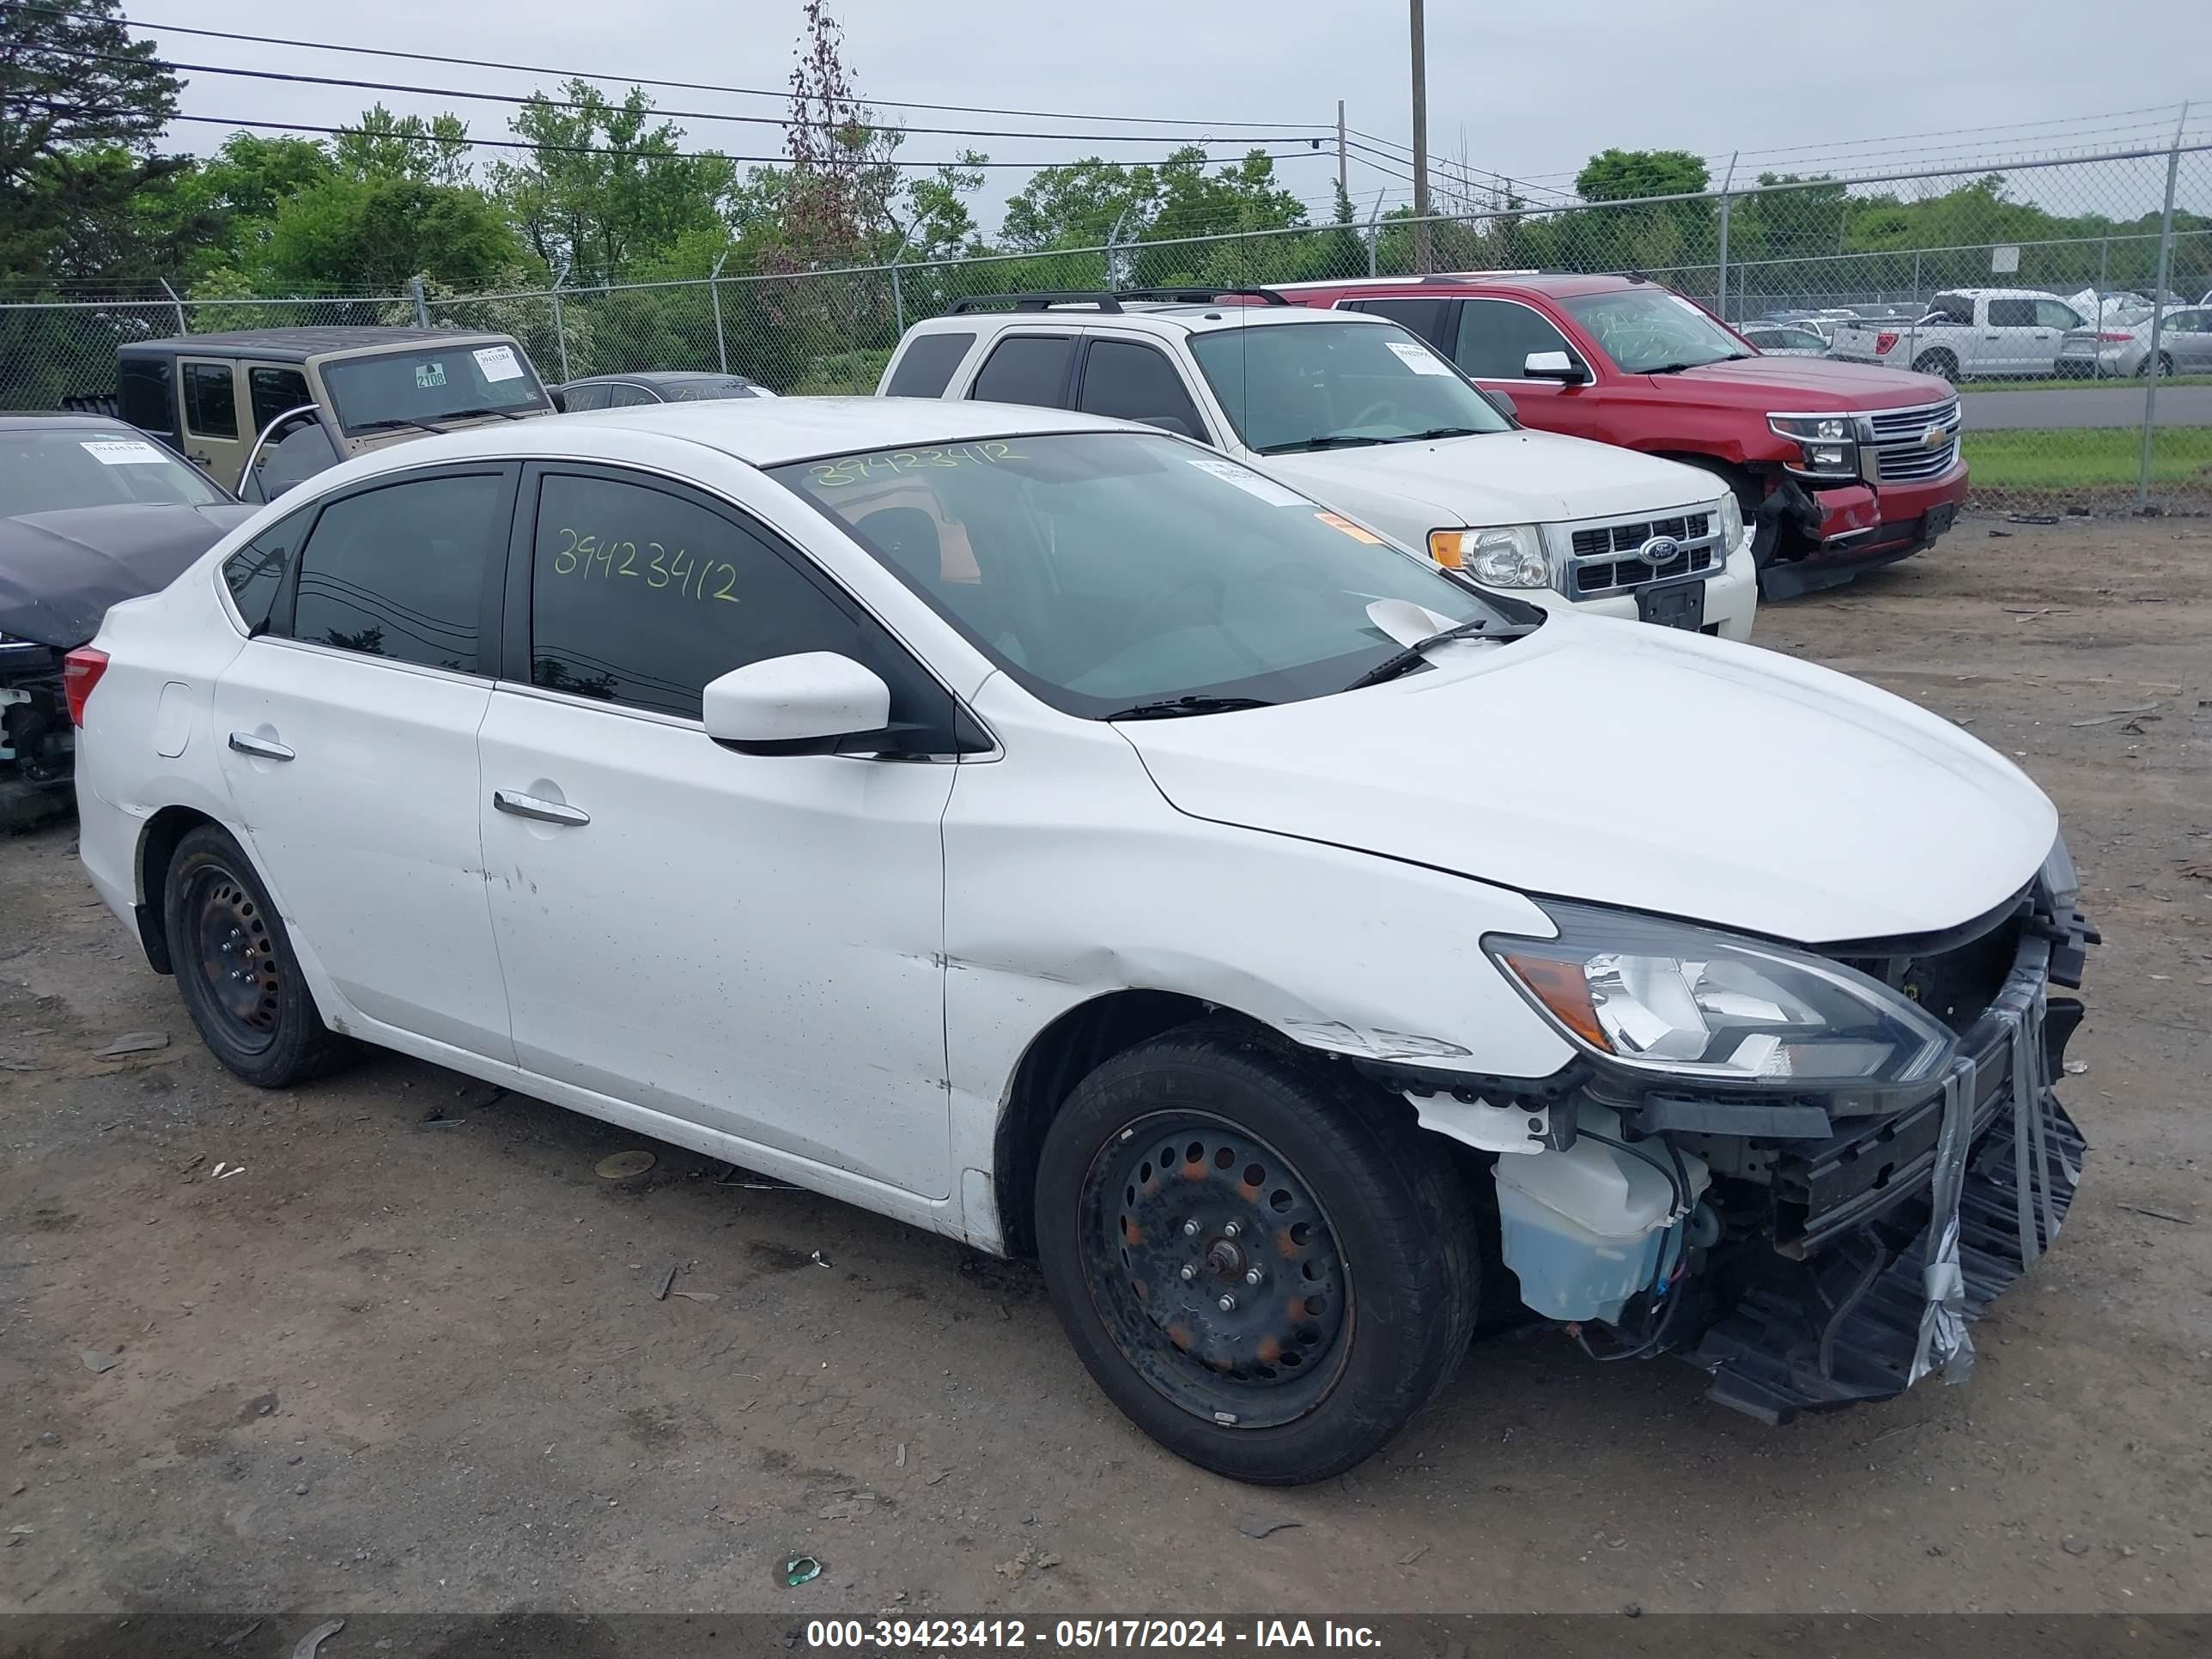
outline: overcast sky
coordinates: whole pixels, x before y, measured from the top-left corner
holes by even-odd
[[[1848,9],[1696,0],[1658,5],[1590,0],[1480,6],[1430,0],[1428,29],[1431,144],[1437,156],[1561,190],[1589,155],[1605,147],[1689,149],[1717,160],[1742,149],[1742,175],[1821,160],[1854,170],[1983,164],[1993,151],[2164,144],[2183,99],[2201,100],[2190,133],[2212,139],[2212,6],[2204,0],[2137,0],[2114,27],[2075,0],[2009,0],[1996,28],[1988,7],[1936,8],[1880,0]],[[833,0],[857,89],[872,98],[1170,118],[1231,155],[1255,138],[1321,136],[1343,98],[1352,126],[1403,145],[1409,142],[1407,8],[1401,0],[1364,4],[1279,0],[1273,6],[1133,10],[1119,24],[1111,8],[937,0]],[[167,23],[381,46],[564,69],[772,88],[783,85],[801,18],[796,0],[623,0],[619,5],[564,6],[541,0],[381,0],[374,8],[318,0],[129,0],[128,13]],[[505,137],[509,111],[496,105],[192,76],[182,107],[189,114],[335,125],[379,97],[400,112],[457,109],[480,137]],[[169,58],[517,94],[549,83],[546,77],[166,35],[148,27]],[[903,153],[933,160],[971,142],[1000,160],[1158,155],[1160,143],[965,139],[915,132]],[[1273,144],[1285,184],[1323,210],[1335,170],[1333,130],[1322,148]],[[687,146],[762,154],[779,148],[775,128],[685,119]],[[2128,216],[2156,208],[2163,167],[2136,164],[2124,176],[2147,202],[2052,202]],[[774,100],[658,90],[661,107],[774,115]],[[1364,212],[1382,190],[1393,205],[1410,190],[1406,179],[1355,158],[1351,179]],[[908,125],[1030,127],[1030,120],[890,109]],[[988,229],[1020,173],[994,172],[980,216]],[[222,128],[180,124],[174,141],[194,149],[221,141]],[[2185,163],[2203,182],[2184,196],[2212,196],[2212,155]],[[1215,125],[1231,121],[1283,124],[1273,134]],[[2091,188],[2069,170],[2060,194]]]

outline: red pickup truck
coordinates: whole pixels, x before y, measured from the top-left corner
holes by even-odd
[[[1419,333],[1486,390],[1508,394],[1524,425],[1616,444],[1705,467],[1730,479],[1758,532],[1753,546],[1763,598],[1784,599],[1848,581],[1858,572],[1924,550],[1951,526],[1968,487],[1960,449],[1960,404],[1950,384],[1932,376],[1814,358],[1765,356],[1692,301],[1639,276],[1480,272],[1277,285],[1285,298],[1310,306],[1377,312]]]

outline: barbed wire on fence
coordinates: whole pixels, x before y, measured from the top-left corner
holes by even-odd
[[[549,380],[649,368],[713,368],[744,374],[782,392],[872,392],[904,327],[965,297],[1018,290],[1261,284],[1412,274],[1424,240],[1434,270],[1638,273],[1678,289],[1739,327],[1778,313],[1894,306],[1917,310],[1946,292],[1989,287],[2037,291],[2068,304],[2096,339],[2082,364],[2090,382],[2154,374],[2212,379],[2212,311],[2181,306],[2212,293],[2212,141],[2180,140],[2166,144],[1952,168],[1914,167],[1874,177],[1772,180],[1693,193],[1604,202],[1524,201],[1414,220],[1401,209],[1356,221],[1169,235],[1151,228],[1095,244],[808,270],[705,273],[571,288],[514,285],[497,292],[188,297],[166,293],[0,302],[0,408],[43,408],[112,386],[116,347],[134,339],[264,327],[432,324],[513,334]],[[1991,497],[2055,499],[2118,491],[2138,480],[2134,441],[2147,436],[2158,500],[2212,507],[2212,393],[2172,396],[2131,417],[2112,388],[2094,386],[2080,417],[1980,430],[1968,397],[1968,462]],[[2048,362],[1956,365],[1961,386],[2053,384],[2059,368],[2056,329]],[[2140,317],[2131,301],[2163,302]]]

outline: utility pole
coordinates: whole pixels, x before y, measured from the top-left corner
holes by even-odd
[[[1348,177],[1346,151],[1346,101],[1340,99],[1337,102],[1336,140],[1340,193],[1348,198]]]
[[[1414,264],[1416,274],[1426,274],[1432,267],[1428,173],[1424,0],[1409,0],[1412,118],[1413,161]]]

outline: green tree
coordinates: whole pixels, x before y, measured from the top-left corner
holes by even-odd
[[[215,154],[167,179],[166,187],[142,191],[132,201],[149,257],[162,273],[195,288],[217,269],[257,269],[281,204],[294,193],[333,177],[337,170],[327,149],[313,139],[234,133]]]
[[[131,198],[184,167],[182,158],[161,156],[155,147],[175,109],[179,82],[155,60],[153,43],[131,40],[115,0],[74,0],[57,8],[9,7],[0,20],[0,269],[7,274],[112,277],[152,273],[129,269],[142,263]]]
[[[465,122],[448,112],[425,121],[419,116],[396,117],[380,102],[364,113],[356,125],[335,137],[330,149],[338,170],[354,178],[404,177],[447,186],[463,186],[472,183]]]
[[[1568,215],[1559,226],[1558,246],[1571,268],[1589,270],[1643,270],[1679,273],[1683,267],[1711,264],[1717,256],[1717,215],[1711,201],[1656,202],[1648,207],[1609,209]],[[1628,151],[1610,148],[1591,157],[1576,178],[1576,191],[1590,203],[1629,203],[1648,198],[1695,195],[1710,188],[1710,173],[1702,158],[1681,150]]]
[[[520,260],[523,252],[499,204],[474,187],[445,185],[403,173],[362,177],[336,176],[300,191],[285,199],[270,227],[254,274],[286,292],[319,287],[368,286],[390,292],[419,274],[461,288],[483,287]]]
[[[490,184],[539,261],[573,286],[605,283],[674,244],[689,232],[720,226],[724,204],[737,186],[735,165],[719,154],[683,155],[681,129],[668,122],[653,123],[651,100],[635,86],[617,104],[590,82],[571,80],[556,99],[538,95],[509,123],[515,134],[538,147],[525,161],[493,165]]]

